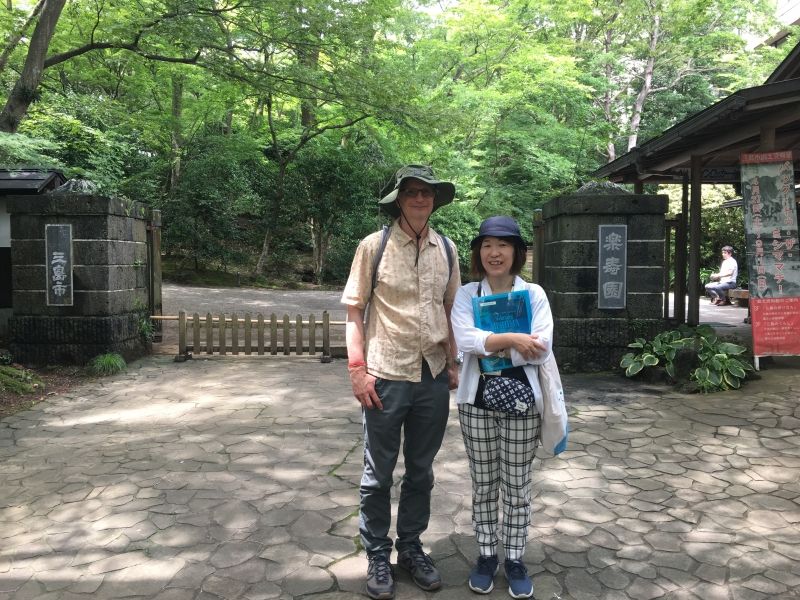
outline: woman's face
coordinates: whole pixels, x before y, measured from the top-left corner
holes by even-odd
[[[481,262],[487,276],[502,276],[509,275],[514,262],[515,250],[513,243],[509,241],[499,238],[487,236],[481,241],[480,254]]]

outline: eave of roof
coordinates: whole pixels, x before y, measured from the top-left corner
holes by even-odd
[[[792,145],[800,147],[800,79],[792,79],[740,90],[702,111],[675,125],[663,133],[595,171],[593,176],[619,182],[643,181],[648,182],[665,182],[680,179],[693,153],[703,156],[705,165],[713,165],[716,157],[719,164],[738,162],[738,152],[756,150],[761,127],[782,128]]]

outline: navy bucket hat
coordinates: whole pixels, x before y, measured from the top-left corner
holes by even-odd
[[[508,216],[494,216],[486,219],[481,223],[478,234],[470,243],[470,247],[473,248],[480,243],[484,237],[508,238],[513,239],[515,244],[523,247],[527,247],[527,243],[521,235],[520,229],[516,221],[512,218]]]

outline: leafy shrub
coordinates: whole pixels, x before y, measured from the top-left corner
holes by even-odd
[[[0,351],[0,365],[11,365],[13,361],[13,356],[7,351]]]
[[[89,362],[88,369],[93,375],[102,376],[110,376],[121,372],[125,370],[127,366],[123,357],[116,353],[105,353],[94,358]]]
[[[639,351],[625,354],[619,366],[625,369],[625,375],[632,378],[647,368],[662,366],[667,374],[673,381],[677,381],[676,358],[682,350],[695,355],[697,366],[689,372],[688,379],[696,384],[699,391],[704,393],[739,388],[753,367],[738,357],[746,351],[745,347],[721,340],[710,326],[702,325],[694,329],[683,325],[676,330],[660,333],[651,342],[639,337],[627,346]]]

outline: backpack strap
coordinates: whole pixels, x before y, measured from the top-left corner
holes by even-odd
[[[370,297],[377,284],[377,271],[387,244],[391,231],[389,226],[384,225],[381,232],[381,238],[379,246],[373,259]],[[455,260],[449,238],[436,232],[444,247],[447,256],[449,273],[448,278],[448,282],[452,276]]]
[[[388,241],[390,233],[390,229],[387,225],[383,225],[382,230],[380,243],[377,252],[373,258],[370,297],[377,284],[377,271]]]

